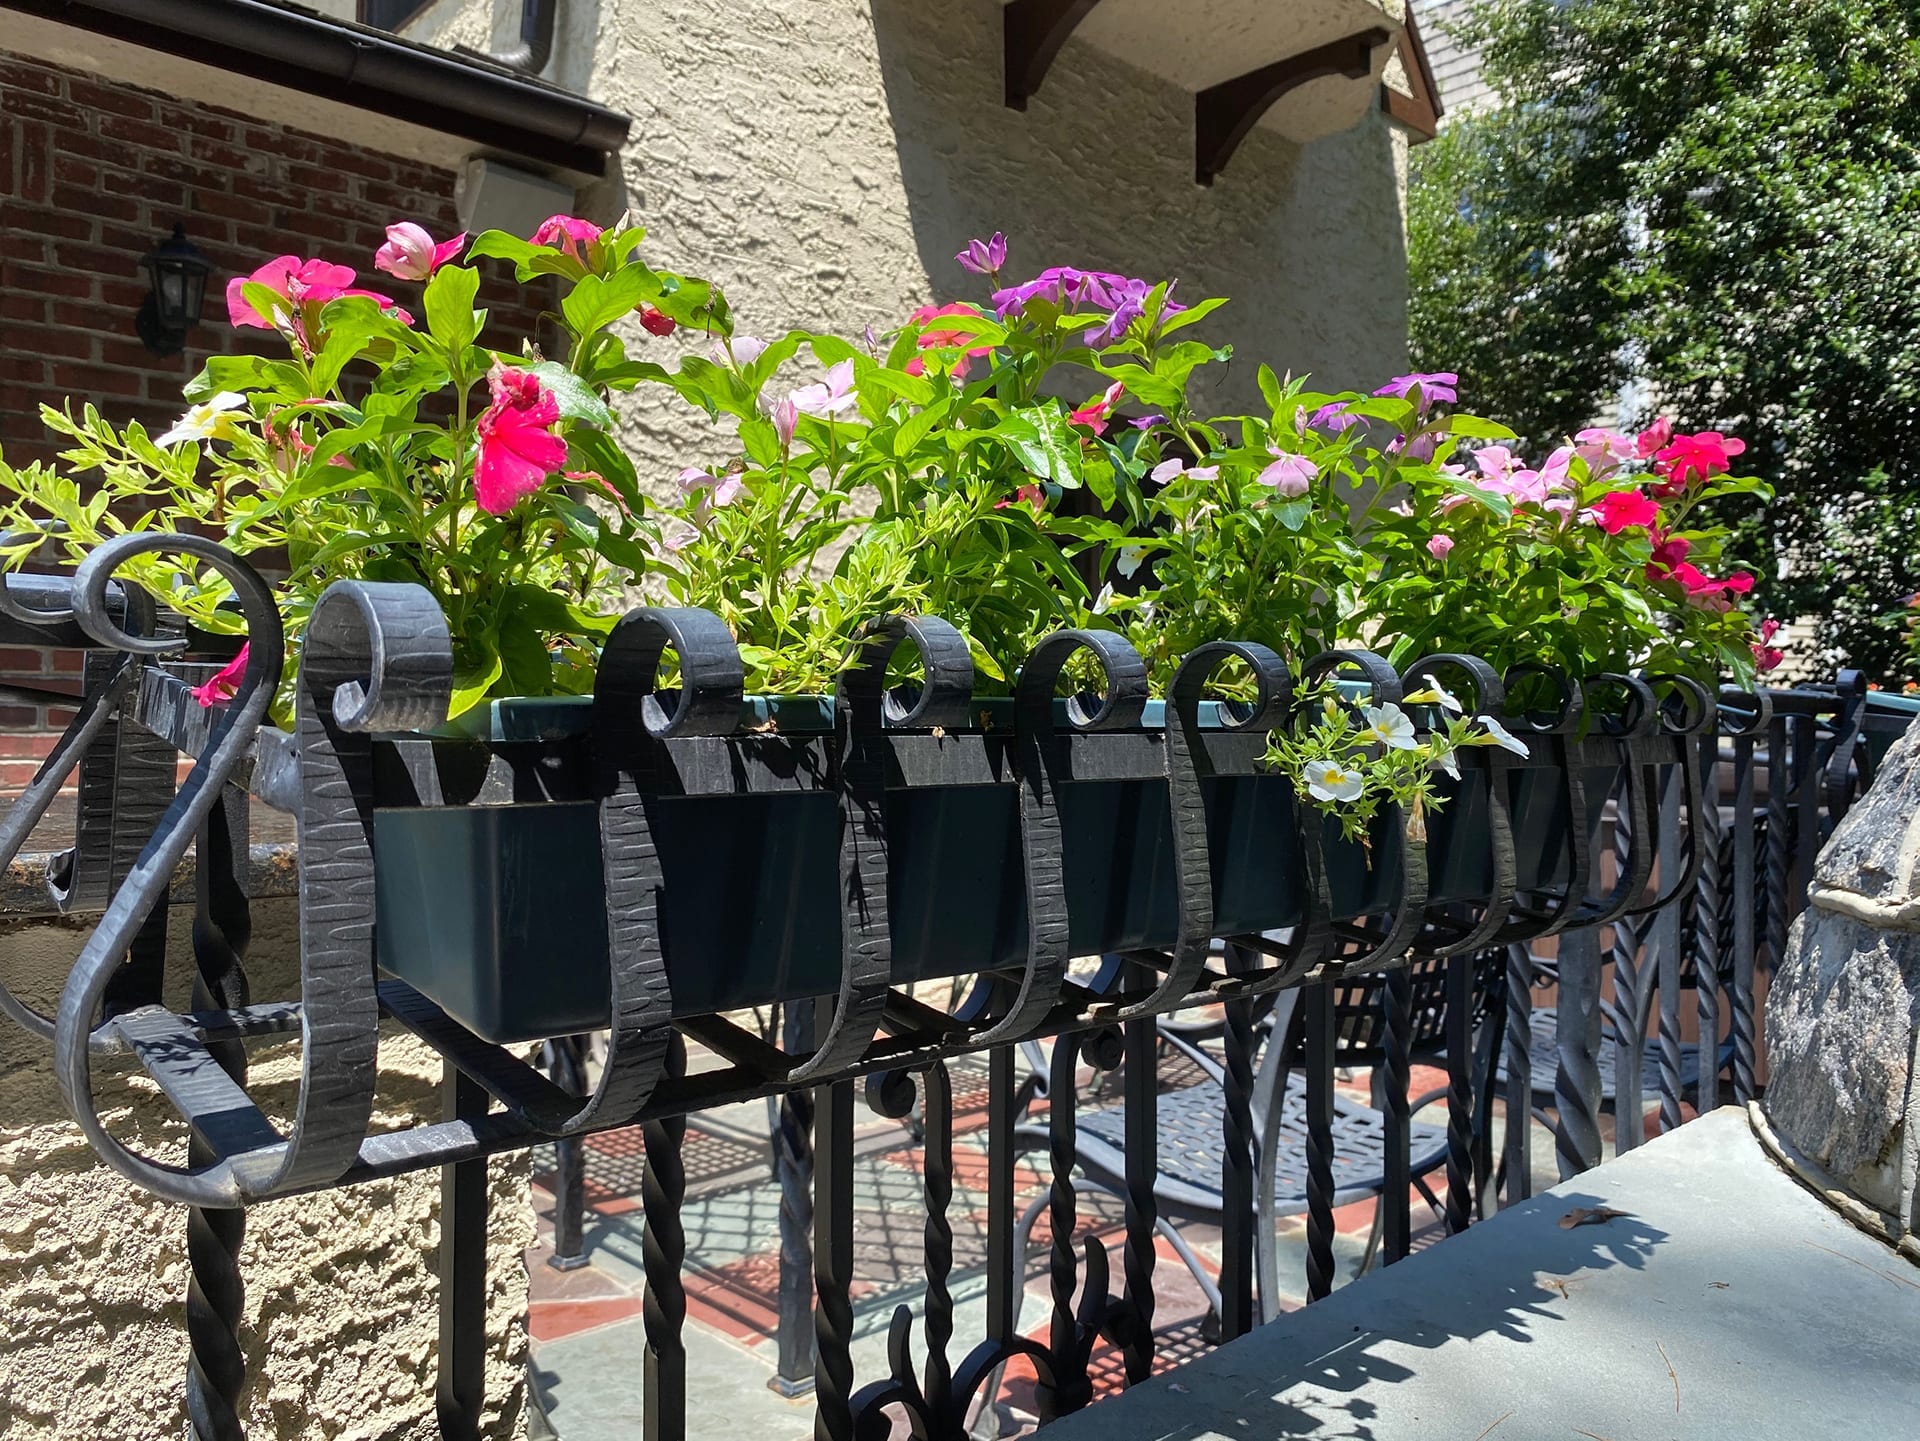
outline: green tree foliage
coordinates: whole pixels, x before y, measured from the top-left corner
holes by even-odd
[[[1463,401],[1543,445],[1613,410],[1627,374],[1645,383],[1637,392],[1685,429],[1720,429],[1750,442],[1742,466],[1777,487],[1777,502],[1739,515],[1744,553],[1763,577],[1762,608],[1818,618],[1823,646],[1884,675],[1902,670],[1903,595],[1920,588],[1920,103],[1920,4],[1891,0],[1482,0],[1470,25],[1497,102],[1462,118],[1419,154],[1410,208],[1414,355],[1420,368],[1461,371]]]

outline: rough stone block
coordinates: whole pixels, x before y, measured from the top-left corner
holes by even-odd
[[[1920,729],[1911,728],[1890,749],[1874,783],[1842,820],[1818,858],[1814,879],[1816,886],[1854,893],[1893,908],[1914,900],[1920,880]]]

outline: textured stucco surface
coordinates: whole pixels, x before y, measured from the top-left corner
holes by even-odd
[[[1404,137],[1370,102],[1351,131],[1303,146],[1257,127],[1212,188],[1193,182],[1193,94],[1071,39],[1024,114],[1004,107],[1000,7],[991,0],[573,0],[562,11],[560,42],[546,76],[631,113],[636,120],[618,180],[582,202],[603,220],[627,207],[650,228],[655,263],[713,277],[726,287],[742,330],[767,337],[799,325],[857,337],[865,324],[885,331],[922,303],[985,296],[951,257],[969,236],[1007,231],[1013,272],[1066,263],[1178,279],[1183,297],[1232,296],[1202,333],[1237,348],[1220,399],[1233,405],[1255,397],[1254,365],[1311,373],[1330,386],[1377,384],[1405,362]],[[681,467],[706,457],[706,422],[660,396],[644,393],[626,404],[626,440],[644,481],[663,494]],[[687,339],[652,340],[635,330],[632,345],[664,359]]]
[[[99,1164],[66,1116],[40,1047],[5,1023],[0,1029],[0,1436],[138,1441],[182,1433],[187,1268],[182,1210],[155,1201]],[[437,1343],[438,1172],[425,1172],[397,1180],[264,1204],[250,1211],[242,1262],[246,1291],[245,1343],[251,1383],[243,1414],[250,1438],[326,1438],[341,1441],[426,1441],[439,1435],[433,1404]],[[523,1153],[492,1162],[487,1437],[525,1435],[527,1280],[521,1253],[533,1237],[527,1156]],[[0,974],[38,1004],[49,1005],[81,938],[73,929],[42,926],[0,932]],[[383,1035],[379,1127],[438,1117],[438,1063],[416,1043]],[[176,1160],[184,1156],[184,1132],[144,1077],[123,1086],[103,1067],[99,1093],[127,1099],[109,1115],[117,1133],[144,1150]],[[291,992],[292,905],[283,901],[258,903],[249,968],[259,1000]],[[278,1120],[290,1109],[297,1084],[297,1053],[285,1046],[255,1053],[253,1093]],[[172,956],[189,955],[185,914],[177,912]]]

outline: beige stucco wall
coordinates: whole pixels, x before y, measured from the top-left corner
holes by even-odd
[[[1222,400],[1233,405],[1253,398],[1255,363],[1313,373],[1330,386],[1377,384],[1405,363],[1404,135],[1369,102],[1354,129],[1304,146],[1257,127],[1212,188],[1193,182],[1194,94],[1118,61],[1081,39],[1069,40],[1026,113],[1004,107],[1000,5],[978,0],[568,0],[549,77],[634,115],[619,182],[592,201],[603,220],[627,206],[649,226],[655,263],[711,276],[725,285],[742,329],[766,337],[800,325],[857,336],[866,323],[884,331],[925,302],[985,295],[951,257],[970,236],[1007,231],[1013,272],[1066,263],[1178,279],[1183,297],[1232,296],[1203,333],[1237,348]],[[628,406],[626,439],[642,475],[661,488],[700,452],[704,423],[650,395]]]
[[[0,1021],[0,1436],[88,1441],[145,1441],[183,1434],[186,1266],[183,1210],[155,1201],[99,1164],[66,1115],[39,1044]],[[242,1259],[250,1388],[243,1413],[248,1437],[338,1441],[428,1441],[439,1436],[433,1397],[437,1351],[438,1171],[262,1205],[250,1210]],[[517,1438],[526,1432],[526,1275],[522,1254],[533,1238],[527,1155],[492,1162],[487,1438]],[[42,925],[0,933],[0,976],[46,1006],[81,941],[78,931]],[[438,1116],[438,1063],[414,1042],[385,1036],[378,1125],[391,1128]],[[139,1078],[129,1085],[103,1079],[100,1093],[130,1098],[111,1114],[118,1135],[166,1157],[184,1157],[184,1131],[152,1086]],[[257,1000],[292,992],[292,902],[258,902],[251,967]],[[297,1056],[286,1046],[255,1053],[253,1092],[271,1114],[284,1117],[297,1085]],[[171,955],[190,956],[185,914],[181,914]]]

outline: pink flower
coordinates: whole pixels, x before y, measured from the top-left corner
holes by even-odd
[[[1270,444],[1268,452],[1277,458],[1259,474],[1258,481],[1273,487],[1279,496],[1291,499],[1305,495],[1318,473],[1317,465],[1304,456],[1283,451]]]
[[[494,515],[507,513],[525,496],[538,490],[548,475],[563,468],[567,457],[566,443],[551,430],[561,419],[557,399],[531,371],[496,362],[489,376],[493,403],[477,420],[478,452],[474,478],[475,498],[481,508]]]
[[[673,334],[677,328],[677,322],[655,307],[648,305],[642,305],[637,312],[642,326],[648,333],[657,337],[665,337]]]
[[[1361,422],[1361,417],[1352,414],[1349,408],[1352,402],[1330,402],[1316,409],[1307,419],[1306,424],[1314,428],[1325,429],[1337,434]]]
[[[688,467],[678,474],[678,483],[684,494],[697,499],[694,518],[697,525],[704,526],[714,509],[727,506],[745,492],[744,482],[736,472],[722,477],[717,477],[696,467]]]
[[[991,345],[968,345],[975,338],[969,331],[931,328],[923,330],[915,341],[919,350],[961,348],[962,354],[955,359],[950,368],[951,377],[957,381],[964,381],[974,357],[992,354]],[[925,306],[916,309],[909,317],[909,324],[924,326],[942,317],[961,316],[976,318],[979,314],[973,307],[958,302],[939,307]],[[924,361],[916,355],[905,367],[908,373],[918,375],[924,373]]]
[[[1683,562],[1691,550],[1691,542],[1682,537],[1671,537],[1655,532],[1655,542],[1650,561],[1646,568],[1647,579],[1656,581],[1663,579],[1677,566]]]
[[[1655,420],[1648,429],[1639,433],[1635,443],[1635,453],[1640,458],[1650,458],[1670,443],[1675,429],[1670,419],[1662,417]]]
[[[711,343],[710,349],[716,364],[727,369],[743,368],[752,364],[767,348],[767,342],[748,335],[735,335],[729,339],[716,337]]]
[[[375,253],[375,268],[407,281],[425,281],[442,265],[459,257],[468,237],[465,232],[437,245],[427,230],[414,222],[402,221],[386,227],[387,240]]]
[[[1400,435],[1388,444],[1387,453],[1391,455],[1403,455],[1408,459],[1422,463],[1431,461],[1436,451],[1440,438],[1438,432],[1422,431],[1410,437]]]
[[[1625,530],[1652,526],[1659,518],[1659,509],[1654,500],[1642,492],[1632,490],[1611,492],[1603,495],[1592,512],[1595,522],[1608,534],[1617,535]]]
[[[1655,456],[1655,469],[1675,487],[1683,487],[1691,480],[1704,481],[1711,476],[1728,471],[1732,459],[1746,450],[1744,441],[1709,431],[1688,435],[1675,436],[1670,444],[1660,449]]]
[[[1043,488],[1037,483],[1030,482],[1019,487],[1014,497],[1001,499],[995,502],[995,509],[1004,509],[1024,502],[1032,508],[1036,516],[1044,514],[1046,498]]]
[[[1112,409],[1124,392],[1124,383],[1116,381],[1103,393],[1069,415],[1070,423],[1088,426],[1096,436],[1103,434]]]
[[[1771,618],[1764,619],[1758,629],[1759,638],[1762,643],[1770,643],[1781,627],[1781,623],[1777,619]]]
[[[531,243],[543,246],[556,246],[570,258],[584,263],[581,247],[598,240],[602,233],[602,228],[586,220],[564,215],[553,215],[539,226],[531,237]]]
[[[769,416],[773,423],[783,451],[791,447],[796,432],[800,409],[792,397],[774,402],[768,407]]]
[[[1432,556],[1437,560],[1444,562],[1454,546],[1454,541],[1445,534],[1437,533],[1430,537],[1427,543],[1427,548]]]
[[[1440,402],[1452,403],[1457,400],[1458,374],[1438,371],[1438,373],[1413,373],[1396,377],[1374,391],[1376,397],[1416,397],[1416,413],[1424,415],[1433,403]]]
[[[1635,453],[1634,441],[1625,435],[1607,428],[1597,427],[1580,430],[1575,436],[1577,454],[1586,461],[1593,479],[1603,479],[1611,475],[1624,461],[1633,457]]]
[[[1522,464],[1520,457],[1507,447],[1496,444],[1489,444],[1472,453],[1474,461],[1484,479],[1479,488],[1505,494],[1509,490],[1508,479]]]
[[[790,399],[797,411],[827,419],[846,419],[858,414],[859,397],[854,390],[854,366],[851,358],[830,366],[823,381],[803,387],[791,393]]]
[[[996,232],[989,240],[971,239],[966,248],[957,254],[955,258],[962,267],[973,273],[993,276],[1006,264],[1007,245],[1004,233]]]
[[[231,700],[236,694],[249,659],[250,649],[249,644],[244,644],[233,659],[201,685],[191,689],[190,693],[202,708],[211,708]]]
[[[1778,648],[1754,643],[1751,647],[1755,660],[1756,673],[1764,674],[1778,667],[1784,660],[1784,651]]]
[[[411,319],[391,298],[351,286],[356,276],[354,269],[317,259],[304,260],[292,255],[273,258],[247,277],[236,277],[228,283],[227,296],[230,323],[237,328],[278,329],[282,323],[295,326],[311,321],[326,302],[345,296],[369,297],[410,325]],[[263,314],[246,299],[243,288],[249,283],[264,286],[286,302],[286,310],[275,307],[273,314]]]

